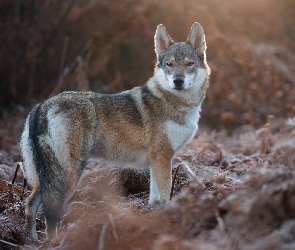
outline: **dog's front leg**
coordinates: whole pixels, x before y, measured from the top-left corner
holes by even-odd
[[[163,202],[168,201],[169,199],[170,192],[171,188],[171,172],[170,159],[165,156],[154,156],[156,157],[151,157],[152,159],[151,161],[152,165],[150,168],[150,193],[149,204],[153,204],[158,201]]]

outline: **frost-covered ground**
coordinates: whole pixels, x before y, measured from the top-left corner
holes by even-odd
[[[295,174],[294,170],[295,152],[295,137],[292,133],[292,128],[286,125],[284,120],[270,118],[267,124],[257,130],[250,126],[244,126],[230,132],[223,130],[218,132],[201,129],[198,135],[173,161],[173,169],[180,165],[187,165],[193,172],[199,181],[194,180],[184,167],[180,167],[176,177],[173,201],[152,208],[147,204],[149,188],[149,171],[123,170],[113,164],[100,159],[90,159],[76,192],[64,209],[64,216],[58,231],[58,236],[51,244],[44,242],[44,220],[41,209],[38,214],[37,225],[40,242],[27,243],[24,230],[24,201],[30,192],[28,188],[23,188],[23,178],[20,170],[10,193],[10,184],[14,174],[16,163],[21,160],[16,143],[20,133],[23,121],[23,115],[18,114],[5,117],[0,130],[1,139],[0,194],[0,239],[18,245],[23,245],[24,249],[46,248],[61,249],[295,249]],[[0,241],[0,249],[14,249],[14,247]]]

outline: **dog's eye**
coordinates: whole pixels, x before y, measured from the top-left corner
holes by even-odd
[[[167,63],[166,64],[167,67],[172,67],[174,65],[170,62],[169,62]]]
[[[187,66],[193,66],[194,64],[194,62],[189,62],[188,61]]]

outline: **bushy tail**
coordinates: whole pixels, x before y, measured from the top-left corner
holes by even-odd
[[[46,220],[47,232],[49,238],[53,238],[57,224],[60,220],[66,190],[65,189],[65,175],[51,147],[43,138],[48,133],[47,129],[46,110],[41,103],[33,109],[30,114],[29,135],[33,157],[39,180],[41,192],[41,201]]]

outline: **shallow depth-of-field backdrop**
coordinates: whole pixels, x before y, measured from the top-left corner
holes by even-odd
[[[203,110],[202,121],[215,128],[222,125],[235,127],[242,124],[251,123],[257,125],[262,123],[268,115],[283,116],[293,116],[295,109],[293,102],[295,98],[294,84],[295,74],[295,3],[291,0],[276,1],[272,0],[246,1],[232,0],[186,1],[166,0],[162,1],[142,0],[87,1],[83,0],[44,1],[28,0],[9,1],[1,0],[0,6],[0,104],[2,113],[8,111],[18,104],[28,105],[61,91],[79,89],[78,81],[84,78],[88,79],[89,90],[113,93],[144,84],[152,75],[155,58],[153,38],[156,27],[159,23],[163,23],[174,40],[179,41],[185,40],[192,24],[197,21],[203,26],[206,34],[208,62],[212,69],[211,84]],[[77,59],[80,55],[83,61],[78,68]],[[79,72],[82,64],[86,65],[84,72]]]
[[[0,249],[15,249],[18,245],[28,249],[125,249],[162,250],[168,249],[203,250],[295,249],[295,120],[286,120],[295,116],[295,0],[289,0],[71,0],[0,0]],[[17,172],[15,183],[11,185],[17,164],[22,161],[19,149],[19,142],[25,117],[36,103],[65,90],[95,91],[102,93],[115,93],[145,84],[152,75],[156,57],[153,38],[157,25],[163,23],[174,41],[185,41],[193,22],[198,22],[204,27],[207,43],[207,59],[212,70],[208,92],[202,108],[199,132],[189,145],[172,160],[173,175],[178,165],[182,166],[175,177],[174,196],[172,201],[153,208],[148,205],[149,185],[149,171],[120,170],[119,165],[93,158],[87,164],[77,191],[65,207],[57,238],[51,243],[45,241],[45,228],[42,208],[37,214],[37,231],[40,241],[30,241],[25,230],[25,199],[31,192],[31,186],[23,187],[23,176],[21,170]],[[189,175],[184,166],[190,167],[195,176]]]

